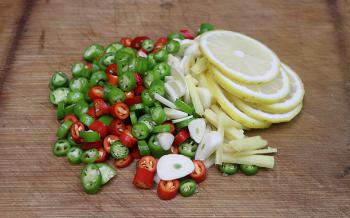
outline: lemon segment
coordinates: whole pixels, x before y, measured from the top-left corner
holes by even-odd
[[[206,75],[209,90],[210,90],[217,101],[220,105],[224,112],[228,114],[232,119],[237,121],[243,125],[250,128],[268,128],[270,125],[270,123],[258,120],[251,117],[247,115],[238,109],[235,105],[230,102],[224,94],[222,89],[221,89],[211,77],[207,72]]]
[[[295,108],[287,113],[275,114],[268,113],[255,108],[235,97],[231,97],[231,98],[237,107],[245,113],[250,116],[256,119],[261,120],[266,122],[277,123],[284,122],[288,122],[294,118],[300,112],[302,108],[302,104],[300,104]]]
[[[285,71],[281,68],[282,70],[274,80],[270,82],[263,84],[259,85],[255,84],[245,84],[234,81],[225,76],[215,67],[211,65],[211,72],[214,76],[215,80],[229,93],[242,99],[249,102],[264,104],[270,104],[275,103],[280,101],[287,96],[290,90],[289,78]]]
[[[300,78],[299,77],[291,68],[284,64],[282,64],[282,68],[287,74],[290,80],[291,89],[287,96],[280,102],[272,104],[258,104],[253,106],[266,112],[273,113],[284,113],[288,112],[292,110],[300,104],[302,103],[305,92],[303,84]]]
[[[265,83],[273,80],[278,75],[280,63],[279,59],[275,53],[262,43],[254,39],[240,33],[222,30],[216,30],[214,31],[210,31],[202,35],[200,39],[200,48],[204,56],[208,59],[210,63],[214,65],[222,71],[228,78],[246,83],[255,83],[253,84]]]

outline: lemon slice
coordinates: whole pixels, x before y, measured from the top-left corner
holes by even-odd
[[[222,30],[217,30],[215,31],[210,31],[202,35],[200,39],[200,48],[208,60],[217,67],[228,77],[232,79],[247,83],[263,83],[271,81],[278,75],[280,63],[279,58],[265,45],[258,41],[240,33]]]
[[[251,128],[268,128],[270,125],[270,123],[258,120],[251,117],[247,115],[241,111],[229,100],[228,100],[223,91],[219,86],[207,72],[206,77],[209,89],[220,105],[224,112],[228,114],[232,119],[240,123],[244,126]]]
[[[210,69],[216,80],[227,92],[249,102],[264,104],[270,104],[275,103],[280,101],[288,95],[290,88],[289,80],[288,76],[284,70],[282,69],[275,79],[270,82],[259,85],[255,84],[246,84],[231,80],[231,79],[225,76],[215,67],[211,65]]]
[[[255,108],[244,102],[236,97],[231,96],[231,98],[237,107],[245,113],[250,116],[256,119],[261,120],[266,122],[277,123],[283,122],[287,122],[293,119],[300,112],[302,108],[302,104],[300,104],[292,110],[286,113],[277,114],[273,114],[265,112]]]
[[[282,67],[287,74],[290,80],[291,89],[289,93],[283,100],[283,101],[277,103],[265,105],[263,104],[253,106],[257,108],[258,108],[266,112],[273,113],[284,113],[288,112],[292,110],[300,104],[303,100],[304,95],[305,93],[302,81],[299,77],[291,68],[284,64],[282,64]]]

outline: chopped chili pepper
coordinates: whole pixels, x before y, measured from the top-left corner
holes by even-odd
[[[159,184],[158,182],[157,193],[160,199],[165,200],[169,200],[175,198],[178,192],[180,185],[180,184],[179,180],[172,180],[168,181],[160,180]]]
[[[87,114],[93,118],[97,118],[95,111],[95,108],[94,107],[90,107],[87,112]]]
[[[139,147],[134,147],[133,149],[132,147],[131,156],[135,159],[140,159],[142,157],[138,148]]]
[[[103,99],[104,95],[104,88],[101,86],[95,86],[93,87],[89,90],[88,95],[92,100],[97,99]]]
[[[65,137],[69,131],[71,126],[72,126],[73,122],[70,120],[66,120],[68,121],[64,121],[58,129],[56,135],[59,139],[61,139],[65,138]]]
[[[137,167],[140,168],[144,168],[151,172],[155,173],[156,169],[157,160],[152,156],[145,156],[143,157],[139,160],[138,165]]]
[[[129,131],[132,131],[132,126],[130,125],[126,125],[126,129]]]
[[[67,114],[66,116],[65,114],[64,121],[70,120],[74,123],[73,124],[78,121],[78,120],[75,115],[71,114]]]
[[[187,140],[190,136],[189,131],[186,129],[182,129],[175,137],[173,144],[174,145],[178,145]]]
[[[104,100],[100,99],[94,99],[93,104],[94,102],[95,113],[97,117],[99,117],[103,115],[109,114],[109,108],[107,104]]]
[[[151,154],[151,152],[148,145],[146,141],[142,140],[139,140],[138,143],[138,149],[141,156],[147,156]]]
[[[154,48],[152,52],[154,53],[158,51],[164,47],[168,41],[167,37],[162,37],[160,38],[156,41],[156,42],[154,46]]]
[[[85,142],[95,142],[99,140],[100,140],[100,136],[98,132],[89,130],[87,131],[81,131],[80,130],[79,135],[83,140]]]
[[[134,90],[135,97],[136,96],[141,96],[142,93],[145,89],[146,88],[142,85],[138,86],[136,86]]]
[[[108,126],[106,126],[103,122],[99,120],[95,120],[89,128],[91,129],[89,130],[93,130],[97,132],[98,132],[101,138],[105,138],[107,135],[109,131]]]
[[[127,157],[123,159],[115,160],[114,165],[115,167],[120,168],[124,168],[128,166],[132,163],[134,159],[131,154],[127,154],[129,155]]]
[[[119,81],[119,77],[115,75],[109,74],[107,74],[107,80],[109,84],[113,85],[117,85]]]
[[[124,130],[122,134],[120,136],[120,140],[122,143],[124,145],[130,148],[134,147],[137,143],[137,139],[134,137],[133,136],[130,131],[126,129],[127,130]]]
[[[119,119],[124,120],[129,117],[129,108],[126,104],[122,102],[118,102],[118,103],[113,104],[110,109],[112,116]]]
[[[135,73],[136,85],[139,86],[143,86],[144,82],[142,77],[139,73]]]
[[[125,103],[129,106],[141,103],[142,101],[141,96],[134,96],[133,98],[127,99],[126,98]]]
[[[99,140],[95,142],[84,142],[82,146],[82,149],[86,150],[94,148],[98,148],[97,149],[101,147],[102,147],[102,140]]]
[[[127,100],[132,98],[136,95],[134,95],[134,91],[127,91],[129,92],[125,92],[125,97],[126,95],[125,100]]]
[[[132,39],[130,38],[124,37],[120,39],[120,43],[126,47],[131,47],[131,45]]]
[[[114,135],[118,136],[122,135],[121,134],[125,129],[126,128],[124,123],[123,121],[118,119],[114,119],[109,126],[109,132]]]
[[[186,39],[192,39],[190,40],[194,39],[193,35],[191,34],[190,33],[188,29],[181,29],[180,32]]]
[[[105,137],[103,142],[103,146],[107,153],[110,153],[111,145],[114,142],[120,139],[119,138],[119,137],[115,135],[109,135]]]
[[[194,160],[193,162],[195,167],[194,171],[190,174],[190,177],[198,183],[199,183],[205,180],[206,176],[206,168],[203,162],[204,161],[198,160]]]
[[[155,173],[148,170],[144,168],[138,168],[137,167],[135,176],[133,180],[133,184],[138,188],[145,189],[151,189],[153,185],[154,173],[155,175]]]
[[[118,75],[117,72],[117,64],[113,63],[114,64],[111,64],[107,67],[105,71],[107,74],[108,76],[108,74],[113,75]]]
[[[85,131],[85,126],[80,122],[78,121],[74,123],[73,124],[70,129],[71,134],[73,141],[74,141],[78,144],[81,144],[82,143],[82,139],[80,138],[79,133],[81,131]]]
[[[151,39],[149,37],[145,36],[137,36],[139,37],[135,37],[131,42],[131,47],[136,49],[140,49],[143,41],[147,39]]]
[[[107,126],[109,126],[113,119],[113,117],[109,115],[106,115],[102,116],[98,119]]]
[[[94,162],[96,163],[100,163],[105,161],[107,156],[107,154],[106,150],[102,147],[101,146],[98,150],[99,154],[98,155],[98,159]]]

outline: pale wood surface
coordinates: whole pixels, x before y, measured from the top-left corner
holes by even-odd
[[[59,217],[74,216],[129,217],[134,216],[173,217],[177,216],[208,217],[220,216],[235,217],[350,217],[350,121],[349,116],[350,94],[350,2],[346,0],[338,1],[305,0],[301,1],[260,1],[256,0],[244,1],[126,1],[72,1],[47,0],[43,1],[16,1],[2,0],[0,4],[0,88],[0,217]],[[301,114],[292,123],[276,125],[267,130],[251,132],[251,134],[260,134],[279,150],[276,168],[270,171],[263,171],[253,177],[238,175],[223,178],[216,169],[210,169],[207,180],[199,186],[199,193],[190,198],[179,197],[169,202],[159,201],[155,190],[150,191],[136,190],[131,183],[134,167],[119,171],[118,176],[97,195],[88,195],[83,192],[78,177],[81,166],[72,166],[63,158],[57,158],[52,155],[51,148],[57,126],[54,109],[48,101],[48,81],[52,71],[59,70],[69,72],[70,63],[81,59],[82,50],[91,42],[106,44],[122,36],[148,35],[154,38],[182,28],[188,28],[194,32],[203,21],[212,22],[216,27],[242,32],[263,41],[277,53],[282,60],[298,72],[304,82],[306,90],[305,107]]]

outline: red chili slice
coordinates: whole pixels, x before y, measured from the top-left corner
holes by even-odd
[[[132,39],[127,37],[124,37],[120,39],[120,43],[126,47],[131,47],[131,45]]]
[[[87,112],[88,115],[94,118],[97,118],[95,111],[95,108],[94,107],[90,107]]]
[[[117,85],[119,80],[119,77],[115,75],[109,74],[107,74],[107,80],[109,84],[113,85]]]
[[[82,138],[80,138],[79,133],[81,131],[85,131],[85,126],[80,122],[78,121],[74,123],[73,124],[70,129],[71,134],[72,138],[76,143],[81,144],[82,142]]]
[[[92,142],[84,142],[82,148],[82,149],[86,150],[94,148],[98,148],[97,149],[102,147],[102,140],[98,140],[100,141]]]
[[[176,128],[174,124],[170,121],[167,121],[163,123],[163,125],[168,124],[166,125],[170,125],[170,133],[173,134],[175,133]]]
[[[95,120],[91,125],[89,128],[91,129],[89,130],[93,130],[99,133],[99,134],[102,139],[106,137],[108,134],[108,126],[107,126],[102,122],[99,120]]]
[[[185,29],[181,29],[180,32],[186,39],[194,39],[193,35],[191,34],[190,34],[189,30]]]
[[[64,121],[65,121],[69,120],[73,122],[74,123],[78,121],[78,120],[75,115],[71,114],[67,114],[66,116],[65,114]]]
[[[174,140],[173,145],[175,145],[175,146],[180,144],[185,141],[190,137],[189,131],[186,129],[181,130],[177,135],[176,135]]]
[[[153,156],[145,156],[143,157],[139,160],[137,168],[143,168],[151,172],[155,173],[156,169],[157,161]]]
[[[88,62],[88,63],[85,64],[85,69],[91,71],[93,68],[93,64]]]
[[[104,87],[100,86],[95,86],[93,87],[89,90],[88,95],[92,100],[97,99],[102,99],[104,96]]]
[[[126,125],[126,130],[130,131],[131,133],[132,129],[132,126],[130,125]]]
[[[114,165],[115,167],[120,168],[124,168],[130,165],[133,161],[134,160],[132,156],[129,154],[126,158],[118,160],[115,160]]]
[[[93,104],[94,104],[95,112],[96,116],[99,117],[103,115],[105,115],[109,114],[109,107],[105,101],[101,99],[94,99]]]
[[[157,39],[156,44],[158,43],[165,44],[168,42],[168,41],[167,37],[161,37]]]
[[[107,154],[106,150],[102,147],[101,147],[97,150],[99,151],[99,155],[97,160],[94,162],[99,163],[104,162],[106,160]]]
[[[129,115],[129,108],[126,104],[122,102],[118,102],[118,103],[113,104],[110,109],[110,111],[113,117],[123,120],[127,119]]]
[[[125,92],[125,100],[127,100],[133,98],[135,96],[134,91],[128,91],[130,92]]]
[[[114,119],[109,126],[109,132],[114,135],[119,136],[120,136],[122,132],[126,129],[125,125],[123,121],[118,119]]]
[[[135,104],[142,103],[142,101],[141,96],[134,96],[134,97],[130,99],[126,99],[125,102],[128,106]]]
[[[193,162],[195,167],[194,171],[190,174],[190,177],[198,183],[199,183],[205,180],[206,176],[206,168],[203,162],[204,161],[198,160],[194,160]]]
[[[117,72],[117,64],[113,63],[114,64],[111,64],[107,67],[105,71],[107,75],[109,74],[114,75],[118,75]]]
[[[140,153],[138,148],[136,147],[138,146],[134,147],[133,147],[131,152],[131,156],[135,159],[139,159],[142,158],[142,157]]]
[[[103,146],[107,153],[110,153],[111,145],[114,142],[120,139],[119,138],[119,137],[115,135],[109,135],[105,137],[103,142]]]
[[[155,173],[148,170],[144,168],[138,168],[137,167],[135,176],[133,180],[133,184],[138,188],[145,189],[151,189],[153,185],[154,173],[155,175]]]
[[[137,73],[135,73],[136,85],[139,86],[143,86],[144,84],[143,78],[142,78],[141,74]]]
[[[134,147],[137,143],[137,139],[131,134],[131,131],[130,131],[126,129],[127,130],[124,130],[122,134],[121,134],[119,138],[123,145],[124,145],[130,148]]]
[[[131,42],[131,47],[137,49],[137,50],[141,48],[142,42],[147,39],[151,39],[149,37],[145,36],[137,36],[139,37],[135,37]]]
[[[158,182],[157,193],[160,199],[165,200],[169,200],[175,198],[178,192],[180,185],[180,184],[179,180],[172,180],[168,181],[160,180],[159,184]]]
[[[167,43],[167,41],[168,41],[166,37],[162,37],[160,38],[156,41],[153,51],[152,49],[152,53],[154,53],[158,51],[164,47]]]
[[[145,89],[145,87],[141,85],[140,86],[136,86],[134,90],[135,97],[136,96],[141,96],[142,93]]]

